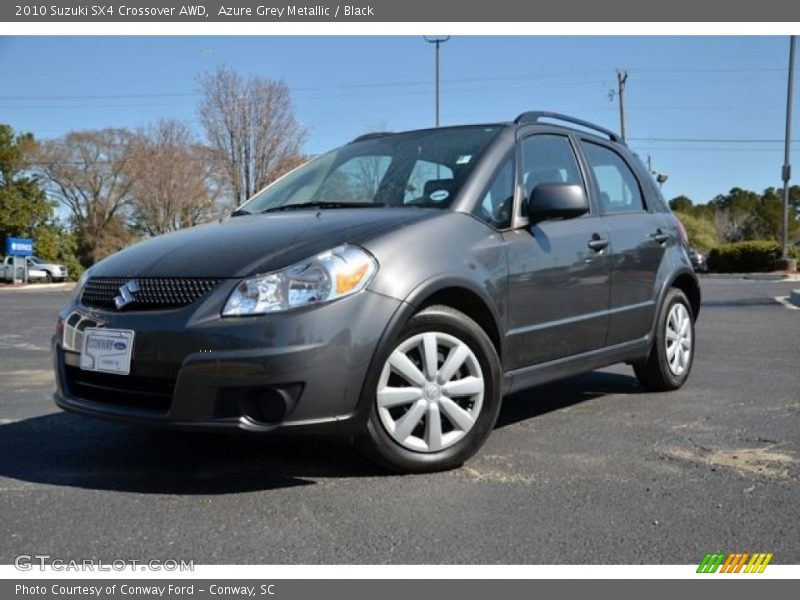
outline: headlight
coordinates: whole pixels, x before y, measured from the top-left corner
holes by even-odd
[[[238,284],[229,297],[222,311],[223,316],[252,315],[283,311],[310,305],[324,303],[356,293],[368,285],[377,270],[377,261],[364,250],[355,246],[343,245],[281,270],[245,279]]]

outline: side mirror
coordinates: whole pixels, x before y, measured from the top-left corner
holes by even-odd
[[[563,182],[539,183],[533,190],[528,201],[528,215],[532,222],[559,219],[568,219],[580,216],[590,211],[584,190],[580,185]]]

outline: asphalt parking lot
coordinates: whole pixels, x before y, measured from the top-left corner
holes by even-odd
[[[141,429],[68,415],[53,406],[49,339],[66,292],[0,291],[0,563],[11,563],[17,554],[46,554],[65,559],[194,559],[197,564],[259,563],[698,563],[707,551],[774,552],[774,563],[800,563],[800,310],[790,310],[773,301],[799,284],[729,279],[703,279],[704,303],[697,328],[698,350],[692,375],[682,391],[664,394],[643,394],[628,367],[620,366],[508,396],[495,431],[479,455],[457,471],[423,476],[386,476],[345,445],[324,440],[200,434]]]

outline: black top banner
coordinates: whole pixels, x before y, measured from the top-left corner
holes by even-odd
[[[760,0],[756,2],[737,0],[672,0],[668,2],[644,2],[640,0],[573,0],[569,2],[518,0],[355,0],[351,5],[326,0],[318,0],[314,3],[266,2],[234,0],[191,3],[174,0],[134,0],[82,2],[78,0],[43,0],[39,1],[12,0],[0,3],[0,22],[324,22],[328,21],[355,22],[685,22],[800,22],[800,3],[783,0]]]

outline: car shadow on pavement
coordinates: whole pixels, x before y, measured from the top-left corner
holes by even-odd
[[[0,477],[59,486],[142,493],[189,495],[215,495],[267,490],[315,484],[317,479],[380,476],[386,474],[361,457],[356,450],[341,442],[319,438],[225,434],[142,428],[90,419],[66,413],[55,413],[0,425]]]
[[[366,461],[355,449],[344,443],[323,438],[206,433],[142,428],[106,422],[60,412],[0,425],[0,476],[21,481],[59,486],[150,494],[217,495],[266,490],[316,484],[321,479],[380,477],[390,475]],[[608,372],[593,372],[528,390],[506,397],[497,425],[499,428],[607,394],[639,393],[641,389],[633,377]]]
[[[614,394],[638,394],[644,391],[633,375],[602,371],[593,371],[562,380],[528,389],[505,397],[497,423],[495,428],[500,428],[596,398]]]

